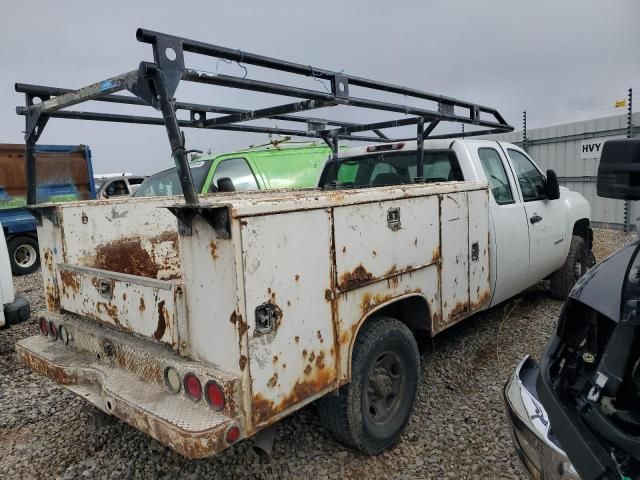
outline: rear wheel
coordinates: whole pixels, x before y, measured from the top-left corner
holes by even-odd
[[[324,426],[335,439],[348,446],[368,454],[376,454],[392,446],[397,442],[411,415],[416,397],[420,366],[418,349],[411,331],[402,323],[390,317],[379,316],[366,322],[357,336],[352,355],[352,375],[350,383],[340,388],[337,396],[330,395],[320,400],[318,404],[321,420]]]
[[[28,236],[17,236],[10,239],[7,244],[12,272],[15,275],[22,275],[34,272],[40,266],[40,260],[37,240]]]
[[[592,253],[587,251],[586,243],[583,237],[572,235],[571,245],[567,257],[563,266],[551,276],[551,293],[553,297],[562,300],[566,298],[577,281],[595,263],[595,259]]]

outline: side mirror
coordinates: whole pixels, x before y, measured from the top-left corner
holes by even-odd
[[[549,200],[555,200],[560,198],[560,188],[557,176],[554,170],[549,169],[546,173],[546,177],[545,190],[546,195]]]
[[[628,200],[640,200],[640,139],[613,139],[604,142],[598,170],[597,183],[597,195],[601,197]]]

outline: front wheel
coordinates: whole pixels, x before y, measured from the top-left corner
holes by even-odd
[[[595,258],[592,252],[588,252],[584,238],[574,234],[571,241],[570,249],[564,264],[560,269],[552,274],[551,279],[551,293],[554,298],[561,300],[565,300],[578,279],[588,271],[595,263]]]
[[[337,440],[345,445],[368,454],[377,454],[396,444],[411,415],[416,398],[420,365],[418,348],[411,332],[404,324],[390,317],[379,316],[366,322],[358,334],[353,350],[351,382],[339,389],[337,396],[329,395],[320,400],[318,404],[321,421],[326,429]]]
[[[28,236],[17,236],[8,240],[7,244],[12,273],[15,275],[25,275],[33,272],[40,266],[40,260],[37,240]]]

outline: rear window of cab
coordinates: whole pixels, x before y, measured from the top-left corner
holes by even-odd
[[[324,187],[341,188],[357,188],[406,184],[414,183],[417,173],[417,154],[415,150],[405,152],[382,152],[354,157],[350,157],[333,162],[329,162],[323,184]],[[455,181],[464,180],[456,155],[452,150],[424,150],[424,176],[427,183]]]

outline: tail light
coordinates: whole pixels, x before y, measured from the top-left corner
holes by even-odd
[[[60,339],[65,345],[69,344],[70,337],[67,328],[62,325],[60,325],[58,329],[58,335]]]
[[[39,325],[40,331],[43,336],[48,336],[49,330],[49,325],[47,319],[44,317],[40,317],[39,321]]]
[[[228,431],[227,429],[226,438],[227,443],[231,444],[237,442],[240,436],[240,431],[238,427],[237,426],[233,426]]]
[[[202,386],[198,378],[192,373],[188,373],[184,378],[184,385],[185,391],[189,397],[195,401],[199,401],[202,397]]]
[[[221,387],[214,381],[208,381],[205,388],[205,393],[206,399],[209,405],[216,411],[220,411],[224,409],[225,403],[225,398],[224,393]]]
[[[58,337],[58,329],[54,322],[53,321],[49,321],[49,334],[53,340],[56,340]]]
[[[179,393],[181,386],[181,382],[180,377],[178,373],[175,369],[171,367],[167,367],[164,372],[164,376],[165,382],[170,391],[174,393]]]

